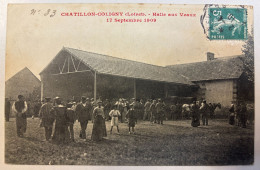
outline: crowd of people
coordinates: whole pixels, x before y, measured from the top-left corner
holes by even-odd
[[[232,125],[238,126],[244,128],[246,128],[247,124],[248,116],[247,111],[247,107],[245,102],[243,101],[239,101],[237,105],[236,106],[233,102],[229,110],[230,114],[229,119],[229,124]]]
[[[163,125],[163,120],[174,120],[184,118],[186,113],[183,105],[177,103],[165,104],[165,102],[160,99],[154,100],[148,99],[145,103],[141,100],[133,98],[129,100],[123,99],[109,101],[107,98],[103,103],[99,98],[96,102],[92,99],[82,96],[80,102],[70,101],[64,102],[58,97],[52,99],[47,96],[41,105],[35,105],[34,111],[37,112],[31,117],[38,116],[41,120],[40,127],[45,128],[45,137],[46,141],[50,141],[61,143],[72,141],[74,142],[74,125],[77,120],[80,124],[80,128],[81,128],[79,137],[82,139],[86,139],[86,130],[89,122],[91,121],[93,125],[91,140],[95,141],[99,141],[107,136],[105,121],[111,121],[111,125],[110,134],[112,134],[113,128],[115,125],[118,135],[120,132],[119,127],[119,123],[127,123],[129,128],[129,134],[136,133],[134,128],[138,120],[150,121],[151,123],[155,123]],[[187,105],[189,113],[187,117],[191,117],[191,126],[196,127],[200,126],[200,120],[202,120],[202,124],[206,126],[208,125],[208,119],[212,116],[217,105],[213,106],[210,102],[208,105],[205,99],[201,102],[195,101]],[[26,113],[28,109],[28,105],[23,95],[18,95],[18,101],[14,102],[12,109],[16,116],[17,134],[18,137],[22,137],[26,131]],[[235,108],[233,104],[230,109],[230,114],[229,123],[233,125],[234,124],[244,127],[246,126],[246,106],[242,103]]]
[[[62,102],[61,98],[57,97],[52,100],[48,97],[45,98],[44,103],[40,107],[38,116],[41,120],[40,127],[45,128],[45,140],[60,143],[66,143],[70,141],[74,141],[74,129],[73,127],[76,120],[80,123],[81,128],[79,137],[86,140],[86,130],[90,120],[93,124],[91,140],[95,141],[99,141],[107,136],[105,121],[111,121],[111,127],[110,134],[112,134],[113,127],[117,126],[117,133],[119,133],[119,121],[122,123],[127,122],[129,127],[129,134],[135,133],[134,128],[138,119],[142,119],[147,120],[148,118],[155,123],[163,124],[164,114],[164,105],[161,99],[158,99],[159,102],[148,100],[145,105],[142,105],[142,101],[134,99],[134,98],[129,101],[125,99],[120,99],[112,103],[107,100],[103,103],[100,99],[95,102],[91,99],[82,96],[80,102],[70,101],[66,103]],[[27,119],[26,113],[28,109],[28,105],[23,95],[18,95],[18,101],[14,102],[12,109],[16,116],[17,134],[18,137],[23,137],[26,130],[27,124],[26,117]],[[152,110],[148,114],[148,108]],[[35,114],[31,117],[34,118]]]

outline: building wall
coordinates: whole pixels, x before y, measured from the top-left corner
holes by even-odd
[[[164,98],[165,96],[165,83],[152,81],[140,80],[136,80],[136,98],[139,99],[147,99]]]
[[[53,98],[57,96],[61,97],[64,100],[72,100],[70,99],[80,100],[81,96],[92,97],[93,97],[94,85],[94,80],[93,76],[91,72],[77,72],[79,73],[63,74],[59,75],[43,74],[41,75],[42,85],[42,98],[49,97]]]
[[[232,101],[236,100],[236,94],[237,88],[236,84],[234,80],[217,80],[215,81],[211,81],[197,82],[196,84],[200,87],[196,93],[194,94],[197,98],[199,100],[205,99],[209,104],[209,102],[214,103],[221,103],[221,105],[225,107],[229,107]]]
[[[23,72],[18,75],[20,76],[16,76],[8,80],[5,84],[5,97],[9,99],[10,100],[17,100],[17,96],[20,94],[24,96],[28,99],[32,94],[33,92],[37,92],[37,91],[40,87],[40,82],[37,78],[30,74],[26,74],[26,72]],[[37,95],[40,96],[40,94]]]
[[[163,98],[170,95],[187,96],[190,94],[190,88],[188,87],[160,82],[151,81],[143,80],[135,80],[131,78],[120,77],[107,75],[97,74],[97,99],[100,98],[101,100],[108,99],[113,99],[124,98],[129,99],[135,97],[134,92],[134,86],[136,83],[136,98],[140,99],[157,98]],[[90,72],[80,72],[76,73],[64,74],[59,75],[43,74],[41,75],[42,85],[42,98],[47,97],[53,98],[57,96],[61,97],[64,101],[71,99],[80,100],[81,96],[83,95],[90,98],[94,98],[94,75]]]
[[[119,77],[107,75],[101,75],[97,74],[97,98],[100,98],[101,100],[108,99],[113,99],[124,98],[129,99],[134,97],[134,79],[131,78]]]

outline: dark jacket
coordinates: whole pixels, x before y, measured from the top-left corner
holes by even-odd
[[[91,111],[92,107],[90,103],[86,103],[86,104],[84,107],[82,103],[80,103],[76,106],[76,110],[75,110],[77,118],[79,122],[83,122],[87,121],[91,119]]]

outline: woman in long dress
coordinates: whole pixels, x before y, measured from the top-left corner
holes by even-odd
[[[96,141],[100,141],[104,138],[102,137],[106,137],[107,135],[105,121],[104,107],[103,109],[102,105],[102,101],[98,101],[98,105],[93,111],[93,119],[94,117],[93,128],[92,133],[91,140]]]
[[[193,105],[192,103],[190,107],[192,119],[191,126],[196,127],[200,126],[199,112],[198,109],[199,109],[198,106],[197,106],[195,101],[194,100]]]
[[[58,143],[68,143],[70,139],[70,135],[68,130],[67,119],[66,111],[66,107],[61,104],[61,101],[59,97],[56,97],[55,99],[55,103],[53,109],[51,111],[52,114],[55,115],[55,126],[54,135],[53,133],[52,141]]]

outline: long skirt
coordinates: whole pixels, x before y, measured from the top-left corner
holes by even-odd
[[[57,122],[56,120],[54,132],[53,136],[52,141],[58,143],[68,143],[70,139],[70,134],[68,130],[68,125],[64,124],[66,123],[63,124],[63,122]]]
[[[96,116],[94,120],[92,133],[91,140],[95,141],[99,141],[103,139],[102,138],[107,136],[106,129],[105,121],[101,115],[97,115],[99,116]]]
[[[235,123],[235,115],[230,115],[229,119],[229,123],[230,125],[234,125]]]
[[[198,115],[193,115],[192,118],[191,126],[196,127],[200,126],[200,120]]]

